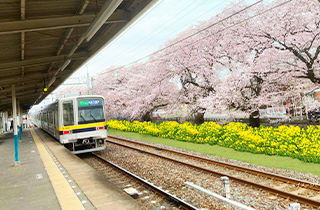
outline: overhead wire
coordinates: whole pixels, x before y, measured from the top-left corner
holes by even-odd
[[[175,20],[170,22],[169,21],[170,25],[168,22],[164,22],[161,20],[162,22],[156,30],[152,31],[152,33],[147,34],[137,42],[133,45],[128,48],[123,52],[121,52],[117,54],[122,56],[115,56],[116,58],[109,62],[111,63],[116,62],[121,59],[123,54],[127,54],[126,53],[136,49],[145,44],[151,40],[156,38],[163,34],[167,29],[187,15],[189,14],[189,12],[188,8],[194,4],[198,2],[197,1],[193,1],[188,5],[180,10],[178,13],[171,17],[171,20]],[[171,13],[171,10],[177,10],[176,9],[178,8],[174,7],[173,6],[170,10],[165,11],[167,12],[161,15],[165,17],[167,13]],[[198,7],[203,4],[209,0],[205,0],[205,1],[200,2],[200,4],[196,5],[197,6],[190,9],[192,10]],[[147,49],[143,49],[140,51],[149,51],[147,50],[153,46],[149,46]],[[182,17],[177,18],[179,15],[183,13],[183,12],[186,13],[181,16]],[[180,30],[175,30],[175,32]],[[223,3],[224,0],[222,0]],[[182,26],[185,27],[185,25]],[[152,23],[155,24],[157,23]]]
[[[102,51],[98,53],[99,54],[94,57],[96,57],[100,54],[101,54],[109,48],[110,48],[110,46],[123,36],[132,28],[141,21],[145,17],[154,10],[165,1],[163,0],[160,1],[154,6],[144,14],[127,29],[113,40],[110,44],[105,47]],[[88,64],[94,59],[92,59],[86,64]]]
[[[164,50],[174,46],[175,45],[200,33],[216,25],[221,22],[226,20],[248,9],[257,4],[262,2],[264,0],[260,0],[256,2],[235,13],[230,15],[225,18],[206,27],[190,35],[171,44],[157,51],[150,54],[139,59],[129,63],[108,71],[108,72],[112,72],[135,63],[160,52],[164,51]],[[188,46],[195,43],[200,41],[208,37],[215,35],[240,24],[254,18],[272,10],[273,10],[290,2],[294,0],[289,0],[275,6],[265,10],[264,11],[250,17],[242,20],[234,24],[224,28],[214,33],[210,34],[205,37],[190,43],[184,46]],[[178,51],[176,50],[169,52],[172,53]]]
[[[196,2],[194,2],[190,4],[189,5],[174,16],[170,19],[174,19],[176,21],[171,22],[168,26],[168,22],[164,23],[158,27],[159,28],[146,36],[144,37],[148,37],[149,35],[149,39],[145,40],[146,39],[142,39],[138,42],[133,45],[128,49],[127,49],[123,52],[118,53],[120,54],[124,54],[133,49],[140,48],[140,46],[144,45],[149,41],[158,37],[170,27],[175,23],[182,19],[184,17],[189,14],[189,11],[185,10],[194,3]],[[204,15],[206,13],[215,8],[224,2],[224,0],[223,0],[219,2],[221,3],[215,5],[204,13],[203,13],[199,16],[198,17],[193,19],[192,22],[187,23],[183,25],[179,28],[177,29],[169,35],[168,34],[167,38],[172,37],[172,35],[174,35],[181,31],[181,29],[191,24],[200,17]],[[154,47],[149,45],[145,48],[141,49],[137,52],[134,53],[137,54],[138,54],[144,51],[148,51],[147,52]],[[114,62],[117,63],[118,60],[122,59],[122,56],[119,56],[114,59],[109,62],[112,63]],[[177,16],[184,11],[185,13],[184,15],[179,18],[173,18]],[[206,2],[207,1],[204,1],[200,4],[196,6],[198,7]],[[158,31],[162,26],[167,26],[164,28],[158,32]],[[142,44],[137,46],[138,43],[139,45],[142,41]],[[192,10],[197,8],[191,8]],[[156,34],[154,37],[153,34]]]
[[[123,51],[122,51],[115,55],[112,56],[115,57],[112,61],[107,61],[110,63],[114,63],[120,59],[123,58],[123,54],[125,54],[129,51],[135,50],[139,45],[142,41],[142,45],[150,40],[150,38],[146,40],[146,39],[149,35],[152,38],[154,38],[158,36],[164,31],[168,28],[168,22],[163,22],[159,17],[159,22],[162,21],[162,24],[155,30],[151,33],[148,34],[142,38],[141,38],[139,42],[133,44],[131,47],[127,48]],[[178,18],[174,18],[176,17],[181,13],[184,11],[189,11],[186,9],[197,2],[198,1],[193,1],[185,7],[181,9],[179,13],[175,14],[171,19],[171,20],[175,20],[174,23],[183,17]],[[165,15],[177,9],[175,7],[171,7],[171,9],[167,10],[166,11],[163,15],[162,13],[163,16],[167,16]],[[103,66],[107,63],[105,62],[96,68],[98,68],[105,67]],[[102,51],[106,51],[106,49],[111,49],[109,48],[113,45],[109,45]],[[143,17],[138,20],[140,21],[144,18],[148,16],[146,15],[143,16]],[[165,27],[162,31],[158,32],[164,25]],[[200,3],[200,5],[207,1],[208,0],[204,0],[206,1]],[[113,41],[112,44],[117,42]],[[130,31],[128,30],[124,31],[126,32]],[[141,32],[137,32],[136,34],[139,33]],[[154,23],[152,24],[156,24],[158,23]],[[156,34],[155,36],[152,34]],[[131,26],[130,29],[132,28]],[[125,34],[120,34],[123,35]]]
[[[176,22],[190,13],[190,11],[186,10],[188,8],[193,4],[197,1],[195,1],[185,7],[171,19],[175,19],[176,20],[170,23],[169,26],[167,22],[162,24],[158,29],[162,27],[162,26],[166,26],[164,29],[159,32],[157,32],[157,30],[153,32],[153,33],[146,35],[152,37],[147,40],[141,39],[139,42],[143,41],[143,45],[151,39],[155,37],[153,35],[155,32],[157,37],[158,36],[164,31]],[[216,4],[200,15],[196,18],[193,19],[192,22],[189,22],[183,25],[178,29],[177,29],[168,36],[166,37],[169,37],[181,31],[181,28],[183,28],[192,23],[200,17],[212,10],[216,8],[221,5],[224,1],[224,0]],[[115,63],[122,58],[123,58],[123,54],[124,54],[133,48],[133,50],[140,47],[136,47],[137,43],[136,43],[129,49],[127,49],[123,52],[122,50],[118,55],[120,54],[121,55],[117,57],[111,61],[108,62],[112,63]],[[149,47],[145,49],[141,49],[139,52],[135,52],[135,54],[138,54],[142,52],[143,51],[148,51],[149,49],[153,47],[154,46],[149,46]],[[197,5],[195,6],[197,7],[192,7],[191,10],[192,11],[196,9],[201,5],[207,1],[208,0],[206,0]],[[174,17],[178,16],[178,15],[183,12],[186,12],[180,18],[176,19]],[[98,67],[96,68],[100,68],[104,66],[106,64],[104,63]],[[241,1],[239,1],[235,6],[241,2],[245,1],[243,0]]]
[[[116,69],[124,67],[122,66],[127,66],[142,60],[151,56],[152,55],[156,54],[177,44],[198,34],[222,22],[250,8],[262,2],[264,0],[260,0],[248,6],[241,10],[237,11],[237,12],[230,15],[217,22],[215,22],[212,24],[200,30],[199,30],[192,34],[177,41],[163,48],[145,56],[141,58],[124,65],[117,68]]]

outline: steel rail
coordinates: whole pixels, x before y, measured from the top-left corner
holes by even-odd
[[[126,145],[116,142],[107,140],[108,142],[121,146],[141,152],[172,161],[181,164],[201,170],[214,174],[218,176],[227,176],[231,179],[239,183],[246,184],[254,187],[260,189],[262,189],[276,195],[280,196],[284,198],[289,198],[294,201],[299,201],[299,202],[319,208],[320,206],[320,201],[318,201],[304,197],[287,192],[286,192],[270,187],[246,180],[230,175],[214,171],[213,170],[198,166],[184,162],[168,157],[163,156],[155,153],[146,151],[141,149]],[[117,138],[122,140],[122,139],[117,137]],[[135,143],[137,142],[133,142],[131,143]]]
[[[150,188],[155,191],[159,194],[174,202],[178,205],[182,207],[183,209],[194,210],[199,210],[198,208],[194,206],[171,194],[165,191],[151,183],[122,168],[115,164],[98,155],[93,153],[94,156],[111,165],[127,175],[128,175],[134,178],[140,182],[144,185]]]
[[[249,173],[256,175],[262,176],[280,181],[285,182],[286,182],[298,185],[302,185],[306,188],[314,190],[320,191],[320,184],[308,182],[309,181],[300,180],[288,177],[282,176],[277,174],[266,172],[261,171],[231,164],[213,160],[207,158],[196,156],[182,152],[175,151],[170,149],[162,148],[155,146],[139,142],[137,142],[122,138],[114,136],[110,136],[108,133],[108,138],[118,139],[119,140],[137,144],[148,147],[177,154],[200,160],[202,161],[206,161],[213,164],[220,165],[224,167],[226,167]]]

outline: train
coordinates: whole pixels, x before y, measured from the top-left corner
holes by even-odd
[[[82,96],[77,96],[62,98],[42,108],[42,109],[30,114],[33,124],[42,129],[48,133],[69,149],[72,153],[77,154],[86,153],[103,150],[106,148],[107,128],[107,123],[105,119],[105,114],[104,97],[99,95],[84,95]]]

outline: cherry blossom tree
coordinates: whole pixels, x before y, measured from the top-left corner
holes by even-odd
[[[151,62],[149,63],[140,63],[127,67],[109,68],[95,80],[94,86],[100,90],[96,93],[103,95],[106,99],[106,105],[108,113],[117,113],[128,119],[132,120],[135,119],[148,121],[151,120],[152,112],[159,108],[168,106],[171,100],[175,99],[174,95],[178,90],[177,85],[164,77],[155,64]],[[110,114],[111,118],[112,114]]]
[[[108,69],[96,79],[95,86],[108,102],[106,106],[110,113],[121,113],[134,118],[149,120],[151,112],[160,107],[165,107],[169,110],[179,110],[185,104],[188,108],[188,115],[194,123],[202,123],[205,111],[229,109],[229,108],[249,112],[252,126],[259,126],[259,107],[271,105],[298,95],[306,88],[316,84],[320,84],[319,60],[320,46],[320,21],[319,16],[320,2],[316,0],[305,1],[301,0],[292,1],[278,0],[267,4],[261,3],[246,4],[241,1],[232,3],[219,14],[209,20],[200,22],[181,33],[175,38],[167,41],[162,49],[150,57],[148,61],[135,64],[129,67],[114,67]]]
[[[252,58],[252,51],[246,43],[240,38],[245,34],[243,28],[249,27],[250,23],[246,22],[240,25],[236,25],[242,20],[249,17],[249,11],[245,11],[248,5],[237,3],[220,15],[215,17],[208,21],[203,21],[196,25],[192,26],[187,30],[178,35],[177,38],[168,41],[165,45],[165,51],[159,55],[159,59],[168,64],[167,65],[166,71],[174,77],[179,79],[179,83],[181,87],[179,99],[179,104],[186,104],[190,107],[190,115],[195,119],[191,120],[196,123],[203,123],[204,112],[208,110],[226,108],[233,105],[233,108],[247,111],[253,108],[248,102],[252,99],[253,94],[258,97],[260,90],[260,83],[263,81],[260,76],[254,75],[246,69],[250,69],[253,65]],[[220,104],[222,98],[219,94],[226,95],[222,92],[217,94],[217,89],[233,88],[235,86],[228,86],[225,80],[227,80],[225,74],[232,71],[234,76],[240,71],[243,77],[250,75],[249,84],[246,84],[245,89],[249,87],[251,95],[243,94],[248,90],[239,95],[246,98],[241,106],[235,106],[234,102]],[[232,15],[240,11],[244,13],[234,17]],[[234,38],[239,36],[240,39]]]
[[[295,94],[299,95],[299,90],[291,85],[298,81],[302,84],[307,84],[308,82],[302,79],[308,79],[314,83],[317,83],[318,68],[319,40],[319,22],[318,13],[319,9],[311,9],[314,8],[319,8],[319,2],[315,1],[311,1],[307,4],[303,1],[275,1],[271,4],[260,4],[246,13],[242,13],[231,18],[222,24],[227,28],[229,23],[235,24],[227,31],[223,31],[224,38],[229,39],[223,39],[224,43],[228,43],[232,48],[225,46],[221,47],[227,52],[230,64],[228,68],[233,73],[228,76],[227,81],[220,92],[225,96],[220,99],[230,106],[234,108],[250,112],[251,125],[258,126],[258,107],[265,105],[269,102],[278,98]],[[233,7],[240,12],[243,5]],[[230,89],[232,94],[225,95]],[[228,10],[221,15],[228,15]],[[303,18],[307,14],[309,18]],[[292,90],[297,90],[294,94]],[[283,92],[280,94],[273,93]]]
[[[252,10],[252,15],[254,21],[250,21],[250,25],[242,26],[244,30],[243,33],[239,33],[241,38],[246,43],[237,45],[244,49],[248,46],[254,56],[252,62],[248,67],[249,73],[257,79],[255,85],[250,85],[255,90],[255,95],[253,103],[248,103],[257,107],[262,105],[262,100],[265,104],[267,98],[276,99],[279,97],[299,95],[301,91],[297,87],[296,83],[310,85],[307,79],[314,83],[319,83],[319,61],[318,56],[320,51],[319,40],[320,29],[319,27],[320,19],[318,18],[319,14],[320,5],[318,1],[313,0],[311,1],[275,1],[270,4],[259,4],[256,10]],[[280,94],[273,94],[280,91],[285,93]],[[256,110],[252,114],[258,115]]]
[[[107,117],[110,118],[114,118],[115,116],[122,115],[124,118],[123,110],[127,109],[126,108],[127,99],[126,96],[130,94],[130,90],[128,87],[127,92],[122,93],[124,91],[122,87],[126,86],[128,79],[125,74],[119,74],[118,71],[122,72],[126,70],[126,67],[120,68],[115,66],[111,66],[101,73],[97,75],[94,79],[93,86],[95,90],[95,93],[101,95],[105,97],[105,102]],[[120,89],[122,90],[120,94]]]
[[[176,102],[178,106],[187,105],[188,107],[188,120],[199,124],[204,122],[204,114],[207,109],[214,104],[214,100],[216,89],[221,83],[221,72],[229,62],[228,56],[219,44],[219,40],[222,35],[212,36],[208,37],[208,31],[204,31],[194,36],[195,32],[201,30],[210,24],[207,22],[202,22],[197,25],[192,26],[187,30],[178,35],[177,38],[167,41],[164,46],[165,50],[158,55],[158,59],[163,63],[163,67],[161,70],[166,72],[172,79],[176,79],[180,88],[179,95]],[[203,103],[208,99],[211,103]],[[181,37],[185,38],[181,42]]]
[[[264,65],[268,65],[268,61],[271,59],[277,60],[282,59],[282,63],[289,64],[284,68],[279,68],[277,69],[280,74],[293,76],[296,78],[302,78],[307,79],[314,83],[320,84],[320,68],[319,64],[320,42],[320,21],[319,17],[320,13],[320,4],[319,0],[313,0],[305,1],[301,0],[295,1],[278,0],[269,5],[264,5],[260,7],[258,13],[273,8],[272,12],[265,13],[256,21],[252,23],[251,27],[247,31],[246,40],[251,44],[253,49],[257,49],[265,51],[267,53],[261,55],[259,59],[265,61]],[[282,5],[283,6],[275,7],[278,5]]]

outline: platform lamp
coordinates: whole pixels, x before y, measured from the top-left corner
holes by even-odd
[[[45,93],[46,91],[47,93],[47,91],[55,81],[56,79],[56,77],[53,77],[47,86],[43,89]]]

